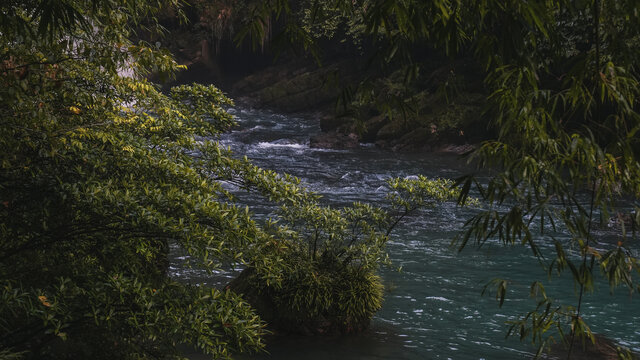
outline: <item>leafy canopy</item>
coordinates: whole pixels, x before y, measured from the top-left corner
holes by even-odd
[[[300,308],[300,299],[315,298],[317,302],[304,301],[306,316],[328,313],[368,320],[381,305],[381,285],[375,272],[385,258],[384,245],[397,219],[418,208],[457,196],[448,189],[445,182],[422,179],[392,182],[391,206],[385,211],[362,204],[340,210],[321,206],[316,195],[302,188],[297,179],[259,168],[218,145],[214,139],[234,123],[224,108],[233,102],[215,87],[198,85],[175,87],[166,95],[145,79],[151,72],[169,75],[180,69],[167,52],[151,44],[130,42],[134,28],[158,29],[153,16],[165,6],[179,7],[178,1],[4,1],[0,6],[0,354],[4,358],[138,358],[179,357],[178,345],[191,346],[215,358],[228,358],[235,352],[262,350],[265,324],[244,299],[232,291],[183,284],[166,275],[170,247],[189,253],[192,264],[211,271],[230,264],[241,264],[257,272],[257,285],[272,289],[287,308]],[[281,207],[274,219],[257,220],[248,207],[240,205],[225,184],[235,185]],[[316,288],[294,280],[300,278],[315,281]],[[317,297],[317,289],[325,289],[328,297]],[[339,289],[334,281],[342,275]]]

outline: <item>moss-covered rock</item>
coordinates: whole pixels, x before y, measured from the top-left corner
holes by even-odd
[[[279,285],[266,285],[254,268],[250,267],[246,269],[227,286],[232,290],[241,294],[246,301],[250,303],[272,330],[281,332],[311,335],[325,335],[360,332],[367,328],[373,315],[382,305],[383,287],[378,276],[354,266],[326,268],[315,266],[297,268]]]
[[[368,143],[372,143],[376,141],[377,137],[377,133],[379,132],[381,128],[385,126],[389,121],[387,117],[383,115],[376,115],[364,122],[363,127],[361,133],[362,142]]]
[[[345,117],[337,117],[332,114],[326,114],[320,118],[320,127],[321,131],[325,132],[329,132],[337,130],[340,127],[346,124],[352,124],[356,119]]]
[[[376,135],[376,140],[383,140],[396,139],[401,137],[409,131],[410,127],[408,122],[404,119],[400,118],[395,118],[387,123],[379,129]]]
[[[286,112],[296,112],[331,108],[337,98],[339,86],[345,86],[353,76],[353,69],[350,74],[347,70],[357,68],[353,60],[346,60],[333,63],[324,67],[318,67],[314,65],[308,65],[304,60],[297,62],[289,62],[274,66],[249,76],[235,83],[232,88],[232,94],[255,99],[259,106]]]
[[[419,127],[402,136],[397,142],[397,145],[395,145],[394,150],[399,151],[432,150],[430,142],[433,140],[433,130],[430,128],[423,127]]]

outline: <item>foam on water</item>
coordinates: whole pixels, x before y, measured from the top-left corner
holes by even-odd
[[[305,149],[309,147],[308,145],[304,144],[291,143],[271,142],[260,142],[256,145],[260,148],[282,148],[301,149]]]

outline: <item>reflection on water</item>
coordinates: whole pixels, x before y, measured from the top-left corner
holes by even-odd
[[[268,339],[267,354],[238,357],[242,359],[298,359],[302,356],[307,360],[324,359],[508,359],[530,357],[533,348],[515,338],[505,339],[508,321],[533,308],[536,303],[527,297],[532,279],[545,279],[546,275],[526,248],[509,248],[490,243],[480,250],[468,249],[459,255],[449,244],[473,211],[446,204],[412,217],[396,231],[389,244],[389,250],[394,266],[403,270],[384,269],[382,274],[387,292],[382,310],[375,316],[370,331],[357,335],[325,337],[274,336]],[[393,177],[407,177],[421,174],[431,177],[455,178],[465,173],[468,166],[455,155],[403,154],[381,151],[371,147],[346,151],[314,149],[308,147],[309,136],[319,131],[318,120],[311,117],[293,117],[242,109],[233,109],[239,125],[235,131],[222,137],[221,143],[232,148],[237,154],[246,155],[261,167],[295,175],[315,191],[323,195],[326,201],[338,206],[354,201],[379,202],[386,190],[384,180]],[[620,288],[611,296],[606,283],[600,283],[596,294],[586,294],[584,316],[594,332],[605,334],[640,352],[640,308],[638,301]],[[175,258],[170,271],[184,281],[219,286],[226,284],[240,269],[208,276],[199,271],[184,269],[179,258]],[[487,282],[496,276],[509,279],[509,295],[501,309],[492,294],[481,298],[480,293]],[[575,304],[576,291],[571,283],[558,279],[553,279],[545,284],[549,296]],[[272,210],[257,204],[253,210],[259,214],[267,214]]]

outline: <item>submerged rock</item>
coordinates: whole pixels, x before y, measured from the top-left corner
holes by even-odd
[[[600,334],[594,334],[595,338],[595,344],[588,340],[583,345],[577,338],[572,350],[570,360],[617,360],[621,359],[621,355],[625,356],[629,355],[631,360],[635,360],[640,359],[640,357],[636,354],[631,353],[622,348],[612,340]],[[562,344],[557,344],[551,348],[550,356],[553,358],[567,359],[568,345]]]
[[[468,153],[472,151],[476,148],[474,145],[470,144],[454,145],[456,144],[450,144],[439,148],[434,151],[438,152],[449,153],[460,154],[460,155]]]

